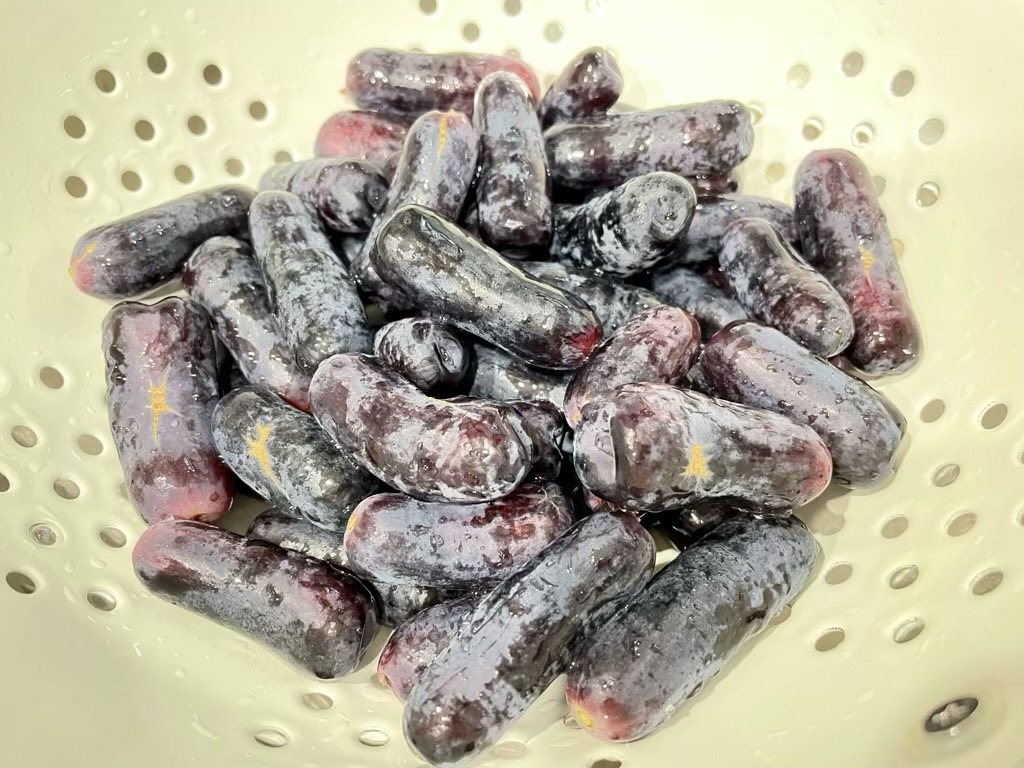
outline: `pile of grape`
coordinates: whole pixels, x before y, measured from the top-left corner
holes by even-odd
[[[132,554],[137,576],[153,593],[255,638],[322,679],[341,677],[355,669],[380,623],[397,627],[377,662],[380,679],[405,701],[404,730],[411,747],[434,765],[452,765],[480,754],[563,672],[570,712],[585,730],[606,741],[635,740],[652,732],[805,587],[819,549],[793,511],[836,482],[851,488],[879,487],[892,475],[905,424],[897,410],[852,371],[878,376],[909,370],[919,356],[919,334],[885,221],[863,163],[842,149],[813,152],[795,173],[795,207],[738,193],[733,173],[754,145],[750,114],[736,101],[615,112],[623,77],[609,52],[595,47],[576,56],[542,97],[531,68],[513,57],[367,50],[350,62],[346,91],[360,109],[331,116],[316,136],[316,159],[273,167],[261,179],[259,192],[228,186],[199,192],[92,230],[74,248],[69,273],[82,292],[125,300],[180,276],[188,297],[115,304],[103,323],[110,420],[132,502],[148,524]],[[273,504],[242,537],[212,525],[230,508],[235,487],[247,487]],[[655,576],[652,525],[666,530],[680,554]]]

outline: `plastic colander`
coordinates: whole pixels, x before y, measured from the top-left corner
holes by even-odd
[[[65,273],[72,243],[87,228],[196,189],[230,181],[254,184],[268,163],[309,156],[320,121],[349,104],[340,92],[348,59],[365,46],[520,53],[547,84],[576,51],[595,44],[613,49],[626,77],[625,104],[651,106],[726,97],[744,100],[756,116],[756,148],[740,171],[744,191],[792,201],[791,174],[806,151],[825,146],[853,147],[872,169],[923,330],[926,353],[914,372],[877,383],[909,419],[907,447],[897,479],[878,493],[831,492],[802,512],[824,550],[815,580],[793,606],[655,736],[628,746],[595,741],[568,719],[560,682],[551,688],[479,764],[580,768],[741,767],[1024,766],[1024,520],[1024,371],[1021,206],[1015,187],[1024,175],[1018,96],[1024,69],[1024,3],[793,0],[783,3],[614,0],[404,0],[393,2],[65,2],[41,1],[8,5],[0,36],[0,266],[0,578],[0,764],[7,766],[289,766],[421,766],[402,739],[399,702],[373,680],[377,641],[357,673],[333,684],[317,681],[241,636],[148,595],[130,571],[130,550],[143,524],[126,499],[106,414],[99,326],[109,304],[80,294]],[[238,528],[259,506],[231,513]]]

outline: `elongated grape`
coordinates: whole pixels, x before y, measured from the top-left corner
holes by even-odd
[[[195,519],[212,522],[228,512],[233,496],[231,475],[218,458],[211,430],[212,413],[219,397],[214,338],[208,315],[198,303],[172,296],[152,306],[129,301],[115,305],[103,320],[102,343],[106,359],[107,400],[111,429],[122,466],[129,499],[148,524],[170,518]]]
[[[706,499],[728,500],[739,506],[795,509],[816,497],[828,486],[833,464],[824,442],[810,428],[773,413],[727,402],[662,384],[630,384],[619,388],[615,393],[584,408],[575,435],[574,464],[583,486],[622,509],[640,512],[658,512]]]
[[[376,614],[372,597],[356,578],[315,559],[287,551],[268,542],[248,540],[242,536],[194,521],[174,520],[154,524],[139,537],[131,557],[138,579],[155,595],[249,636],[322,679],[340,678],[354,670],[376,630]]]
[[[814,430],[823,439],[831,454],[833,462],[833,480],[857,488],[877,486],[892,477],[906,423],[893,406],[867,384],[812,354],[777,330],[747,322],[729,326],[712,337],[702,355],[700,364],[702,383],[714,396],[779,413]]]
[[[533,442],[520,413],[511,407],[485,400],[470,400],[457,403],[430,398],[380,360],[364,355],[339,355],[325,361],[314,376],[310,387],[311,409],[321,425],[340,447],[350,453],[363,467],[389,485],[413,497],[428,501],[451,501],[469,503],[496,499],[509,494],[524,480],[533,463]]]
[[[884,213],[880,208],[867,168],[855,155],[843,150],[820,150],[809,154],[798,168],[795,177],[797,225],[807,260],[824,274],[847,302],[854,318],[855,337],[845,354],[855,366],[872,375],[896,374],[908,370],[916,364],[921,349],[921,336],[894,250]]]
[[[634,741],[662,727],[687,697],[721,670],[743,645],[799,594],[810,577],[819,550],[812,536],[796,517],[744,517],[731,519],[686,548],[616,615],[593,633],[569,669],[566,698],[571,714],[589,733],[607,741]]]

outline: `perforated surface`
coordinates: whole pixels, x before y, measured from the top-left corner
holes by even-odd
[[[825,552],[818,576],[790,613],[683,710],[669,729],[634,745],[606,745],[589,738],[569,720],[556,685],[481,764],[597,766],[716,765],[841,766],[1019,766],[1024,755],[1024,670],[1020,653],[1024,495],[1024,350],[1019,339],[1022,268],[1016,181],[1024,172],[1014,94],[1020,89],[1022,5],[1001,1],[980,9],[958,3],[792,1],[773,11],[762,3],[494,0],[404,0],[398,2],[155,4],[145,9],[127,0],[67,4],[50,1],[20,6],[17,19],[0,30],[3,129],[0,346],[0,567],[1,584],[4,765],[417,766],[401,739],[399,704],[373,681],[373,654],[352,678],[328,685],[310,678],[240,637],[146,595],[131,574],[129,555],[142,524],[126,500],[106,421],[98,325],[108,305],[79,294],[63,273],[73,241],[88,227],[190,190],[235,179],[254,184],[265,164],[309,155],[319,121],[347,104],[338,93],[349,57],[367,45],[518,52],[533,64],[545,83],[579,48],[602,43],[616,51],[627,81],[623,101],[635,107],[730,96],[746,101],[758,116],[755,152],[742,169],[744,190],[791,200],[791,171],[810,147],[855,146],[875,175],[925,334],[925,359],[912,374],[879,385],[911,422],[906,452],[898,478],[880,493],[831,492],[805,514]],[[955,698],[978,698],[978,709],[952,730],[925,731],[925,719]]]

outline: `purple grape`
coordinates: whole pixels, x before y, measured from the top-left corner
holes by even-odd
[[[246,382],[268,388],[299,409],[308,410],[309,377],[298,368],[278,321],[271,311],[262,275],[248,245],[234,238],[215,237],[202,244],[186,262],[182,278],[185,289],[191,298],[201,304],[210,314],[216,331]],[[245,385],[237,382],[230,389]]]
[[[777,330],[746,322],[729,326],[716,334],[705,347],[700,364],[702,383],[714,396],[781,414],[812,429],[822,438],[832,455],[834,481],[856,488],[877,486],[892,477],[906,422],[885,399],[865,383],[814,355]]]
[[[68,271],[78,288],[89,295],[104,298],[125,298],[153,288],[178,274],[189,255],[207,239],[217,236],[245,236],[248,224],[248,211],[254,193],[246,187],[224,186],[190,194],[93,229],[82,236],[74,246]]]
[[[693,189],[685,179],[675,173],[655,172],[639,176],[578,206],[560,205],[555,208],[554,236],[550,250],[553,256],[585,270],[620,277],[629,277],[651,268],[674,251],[685,234],[692,218],[696,199]]]
[[[315,525],[304,518],[271,507],[253,519],[246,534],[246,538],[267,541],[288,550],[312,557],[339,568],[348,568],[348,563],[341,532],[330,531]],[[428,587],[390,584],[365,580],[365,584],[373,596],[377,605],[379,621],[385,625],[394,627],[402,624],[420,612],[440,602],[451,594]]]
[[[555,185],[580,189],[617,186],[638,175],[659,171],[675,172],[685,176],[726,174],[749,155],[753,144],[753,129],[749,112],[741,104],[731,101],[716,101],[698,104],[667,107],[662,109],[621,113],[556,124],[545,132],[549,169]]]
[[[615,393],[584,408],[575,434],[574,465],[584,487],[620,508],[641,512],[658,512],[706,499],[731,500],[735,505],[790,509],[807,503],[828,487],[833,465],[825,444],[810,428],[773,413],[715,399],[662,384],[630,384],[619,388]]]
[[[454,636],[412,688],[404,712],[404,730],[408,743],[423,759],[435,765],[451,765],[467,760],[491,746],[564,669],[566,653],[580,632],[590,628],[590,620],[603,609],[635,594],[652,574],[655,551],[653,540],[637,521],[627,516],[602,513],[581,520],[485,597],[468,618],[461,623]]]
[[[710,283],[706,279],[685,267],[675,266],[666,266],[656,271],[651,278],[651,289],[658,298],[667,304],[684,309],[695,317],[700,326],[704,340],[723,327],[735,321],[749,319],[746,310],[734,299]]]
[[[343,233],[361,233],[369,231],[377,214],[384,205],[389,184],[378,167],[362,160],[326,158],[276,165],[266,171],[260,179],[259,190],[283,190],[297,195],[304,204],[311,217],[320,221],[330,230]]]
[[[818,552],[816,541],[796,517],[739,517],[723,524],[685,549],[615,616],[594,632],[569,669],[566,698],[571,714],[590,734],[607,741],[635,741],[659,729],[688,697],[720,671],[739,649],[799,594],[811,575]]]
[[[619,387],[625,384],[648,382],[668,384],[681,384],[695,359],[700,347],[700,329],[697,322],[689,313],[675,307],[661,306],[638,315],[602,342],[583,366],[577,370],[568,386],[564,403],[564,412],[568,423],[574,429],[578,426],[583,408],[589,403],[608,397]]]
[[[257,194],[251,209],[251,227],[255,255],[264,276],[271,304],[301,369],[310,374],[315,371],[320,362],[335,353],[368,350],[371,344],[371,336],[361,301],[346,269],[332,251],[329,242],[305,209],[298,197],[288,192],[267,191]]]
[[[472,613],[482,598],[477,594],[470,594],[459,598],[444,602],[426,609],[398,627],[388,640],[381,652],[377,666],[377,678],[401,700],[405,701],[414,686],[428,667],[444,649],[455,635],[461,625]]]
[[[694,264],[717,260],[722,249],[724,235],[730,224],[742,218],[753,218],[764,219],[774,226],[786,241],[795,245],[799,245],[799,237],[796,231],[792,207],[771,199],[739,194],[718,194],[698,198],[694,215],[685,239],[677,250],[673,263]]]
[[[476,173],[479,138],[469,118],[463,114],[452,112],[428,112],[415,121],[409,130],[384,207],[372,228],[359,255],[350,261],[355,278],[364,293],[394,308],[411,308],[410,302],[377,274],[371,258],[381,225],[398,209],[407,204],[421,205],[453,220],[462,209]]]
[[[552,233],[552,204],[548,193],[550,188],[544,144],[534,102],[523,82],[508,72],[495,72],[484,78],[476,91],[473,124],[481,139],[480,170],[476,186],[476,197],[481,234],[484,240],[496,248],[535,246],[546,244]]]
[[[214,339],[208,315],[198,303],[172,296],[152,306],[134,302],[120,302],[109,311],[103,322],[102,343],[106,359],[107,400],[111,429],[124,473],[129,498],[147,524],[174,517],[214,522],[229,510],[233,496],[231,476],[218,457],[211,431],[212,413],[219,397]]]
[[[313,414],[332,439],[361,465],[389,485],[413,497],[428,501],[450,501],[470,503],[497,499],[510,493],[524,480],[533,463],[532,439],[519,412],[509,406],[484,400],[456,403],[432,399],[380,360],[364,355],[338,355],[323,362],[311,382],[310,395]]]
[[[411,118],[430,110],[455,110],[471,115],[474,95],[479,85],[488,74],[499,71],[509,72],[519,77],[527,86],[534,100],[539,99],[539,87],[536,77],[528,65],[515,57],[473,53],[428,54],[375,48],[362,51],[350,62],[347,75],[347,94],[362,109],[399,115]]]
[[[795,179],[796,197],[796,219],[806,259],[824,274],[848,304],[854,318],[855,336],[845,355],[855,366],[873,376],[905,372],[917,363],[921,345],[920,333],[897,260],[884,214],[879,205],[868,170],[856,156],[844,150],[821,150],[809,154],[798,168]]]
[[[386,324],[376,334],[374,345],[375,355],[404,376],[426,393],[449,389],[459,384],[465,376],[471,362],[471,352],[468,344],[457,330],[447,324],[427,318],[406,318]]]
[[[853,318],[844,300],[824,277],[804,262],[771,224],[763,219],[738,219],[726,229],[719,258],[720,266],[738,300],[751,315],[767,325],[777,328],[816,354],[827,357],[836,355],[848,346],[854,335]]]
[[[623,78],[615,59],[608,50],[600,47],[592,47],[578,54],[556,78],[541,100],[539,110],[543,127],[547,128],[554,123],[602,115],[617,102],[623,87]]]
[[[333,530],[343,530],[350,514],[357,504],[379,488],[376,479],[330,442],[311,415],[293,408],[266,390],[246,386],[231,392],[220,401],[213,415],[213,435],[220,456],[244,482],[274,504],[302,515],[316,525]]]
[[[405,206],[389,218],[381,228],[372,258],[379,275],[395,286],[424,311],[442,317],[458,327],[504,349],[534,365],[557,369],[577,368],[601,338],[601,327],[589,306],[575,296],[531,276],[442,217],[421,206]]]
[[[573,523],[569,502],[555,483],[523,485],[502,499],[476,504],[459,504],[418,501],[402,494],[380,494],[364,500],[353,513],[345,534],[345,545],[349,566],[357,573],[376,581],[391,583],[466,590],[492,586],[520,568]]]
[[[354,670],[376,630],[376,615],[372,597],[356,578],[319,561],[195,521],[175,520],[157,523],[143,532],[136,544],[131,558],[138,578],[149,591],[162,598],[259,641],[323,680],[341,677]]]

